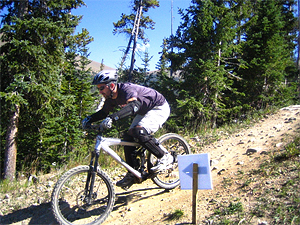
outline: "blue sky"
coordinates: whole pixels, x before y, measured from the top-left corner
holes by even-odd
[[[121,34],[113,35],[113,22],[120,20],[122,13],[127,14],[131,14],[131,0],[87,0],[83,1],[88,5],[72,11],[72,14],[83,15],[81,22],[77,28],[77,31],[81,31],[82,28],[86,28],[94,39],[92,43],[88,45],[90,54],[89,59],[99,62],[103,61],[105,65],[116,68],[120,62],[123,55],[121,50],[125,49],[129,41],[125,34]],[[150,62],[150,70],[155,70],[156,65],[159,60],[162,42],[164,38],[169,37],[171,33],[171,5],[172,0],[160,0],[160,7],[150,9],[147,14],[155,22],[156,22],[154,30],[145,30],[146,37],[150,40],[148,47],[149,56],[153,57]],[[181,21],[180,15],[178,13],[178,8],[187,9],[191,2],[190,0],[173,0],[173,33],[175,33]],[[136,60],[135,67],[142,67],[140,57],[136,54]],[[130,59],[129,57],[125,63],[127,67],[130,67]],[[140,50],[141,55],[143,55]]]

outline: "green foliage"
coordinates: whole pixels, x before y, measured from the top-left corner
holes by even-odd
[[[253,15],[245,26],[245,31],[246,37],[243,46],[243,59],[246,63],[246,67],[239,70],[239,72],[244,80],[243,85],[246,95],[243,102],[249,102],[258,109],[268,107],[268,105],[272,105],[280,103],[284,99],[291,99],[290,91],[293,91],[294,87],[286,83],[286,69],[294,63],[293,60],[292,53],[294,48],[291,39],[295,38],[292,28],[296,18],[294,18],[286,22],[285,17],[291,17],[293,12],[286,8],[288,6],[283,5],[282,2],[269,0],[267,1],[258,1],[253,10]],[[290,30],[284,30],[289,27]]]
[[[188,98],[183,101],[178,100],[178,107],[177,112],[183,116],[179,119],[177,119],[181,122],[180,124],[184,125],[190,128],[193,127],[197,128],[198,127],[194,127],[198,124],[204,124],[205,121],[200,121],[206,119],[209,112],[209,111],[203,107],[204,106],[193,97],[190,98]]]
[[[234,42],[236,21],[234,19],[233,14],[224,2],[224,5],[211,1],[197,2],[195,1],[185,14],[182,10],[181,13],[183,20],[177,31],[177,35],[168,40],[179,53],[171,53],[168,57],[172,62],[172,67],[174,70],[181,69],[180,77],[181,83],[179,90],[174,91],[179,93],[177,100],[181,105],[184,100],[186,108],[193,107],[184,116],[188,123],[193,123],[195,128],[208,122],[212,127],[216,126],[216,123],[219,116],[223,116],[222,110],[225,108],[223,95],[227,92],[235,93],[237,92],[232,90],[233,81],[229,79],[228,75],[232,69],[232,64],[240,62],[229,61],[233,54],[237,54],[233,50],[235,45]],[[180,109],[178,115],[183,115]],[[194,98],[193,102],[190,102],[190,98]]]
[[[91,72],[85,69],[89,61],[87,60],[88,52],[87,46],[92,40],[87,31],[83,30],[77,34],[73,33],[81,18],[70,14],[71,9],[82,6],[83,2],[79,0],[68,0],[63,2],[52,0],[50,1],[38,3],[34,1],[8,2],[1,3],[1,9],[6,8],[8,13],[3,17],[1,31],[3,44],[1,48],[1,80],[6,81],[1,84],[1,137],[4,137],[9,125],[7,122],[14,105],[20,105],[20,113],[18,127],[18,150],[17,169],[31,167],[35,161],[35,169],[49,171],[53,162],[59,164],[72,157],[71,152],[81,144],[81,135],[80,122],[92,105],[94,99],[92,95],[90,82]],[[4,149],[5,142],[1,141],[1,148]]]
[[[294,140],[285,146],[284,151],[279,154],[274,155],[274,160],[281,162],[280,161],[288,160],[292,158],[296,158],[299,157],[300,153],[300,137],[296,137]]]
[[[0,182],[0,188],[2,193],[7,193],[11,191],[21,189],[19,188],[25,187],[25,189],[28,185],[27,181],[26,183],[22,182],[22,183],[19,181],[14,181],[12,182],[8,180],[3,180],[1,181]]]
[[[225,207],[222,213],[224,215],[229,215],[233,214],[237,212],[242,212],[243,210],[243,206],[241,202],[235,202],[237,203],[232,202],[231,201],[229,205],[226,209]]]
[[[165,70],[175,71],[171,81],[163,78],[170,78],[167,74],[163,77],[159,76],[158,82],[160,87],[167,87],[164,93],[171,105],[178,124],[182,126],[187,126],[193,130],[205,126],[216,127],[240,118],[244,118],[247,113],[259,109],[266,109],[273,106],[278,107],[293,103],[297,97],[297,70],[293,57],[296,19],[291,9],[296,2],[290,1],[250,1],[193,1],[188,9],[179,11],[182,17],[182,21],[175,34],[163,42],[161,59],[157,69],[163,69],[162,73],[166,74]],[[170,89],[170,83],[174,84]]]
[[[184,212],[182,210],[178,209],[177,208],[174,212],[169,215],[168,216],[168,220],[177,220],[181,218],[184,214]]]
[[[299,172],[300,166],[298,156],[299,158],[299,134],[285,146],[284,151],[278,153],[276,148],[269,154],[274,157],[260,165],[260,173],[254,172],[252,177],[254,176],[258,178],[256,183],[252,190],[256,188],[260,190],[255,199],[257,202],[251,210],[252,215],[258,217],[268,217],[271,223],[277,223],[296,224],[300,222],[300,218],[294,215],[299,215],[299,203],[300,201],[298,187],[300,183],[299,176]],[[265,185],[264,179],[261,179],[262,176],[268,178],[269,183],[276,184],[276,188],[270,188],[266,187],[262,189]]]

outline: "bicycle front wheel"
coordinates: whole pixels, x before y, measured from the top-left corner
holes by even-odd
[[[108,176],[104,172],[99,169],[96,174],[93,188],[93,192],[90,199],[88,196],[88,192],[85,190],[87,177],[89,172],[89,166],[78,166],[66,172],[58,181],[52,193],[52,210],[56,219],[59,223],[64,225],[81,224],[95,225],[100,224],[105,220],[112,210],[115,200],[115,194],[112,182]]]
[[[153,182],[160,187],[166,189],[172,189],[176,187],[180,184],[178,165],[178,161],[177,156],[180,155],[191,154],[191,151],[189,145],[184,138],[177,134],[171,133],[169,133],[162,136],[158,139],[158,141],[173,157],[173,161],[167,169],[159,172],[156,176],[152,178]],[[157,163],[157,158],[152,154],[151,153],[148,157],[148,170],[150,171],[152,167],[156,165]]]

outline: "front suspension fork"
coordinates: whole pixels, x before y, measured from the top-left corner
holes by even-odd
[[[95,179],[97,171],[99,155],[99,153],[93,151],[90,163],[90,168],[87,177],[85,189],[86,199],[87,204],[91,204],[92,200],[93,191]]]

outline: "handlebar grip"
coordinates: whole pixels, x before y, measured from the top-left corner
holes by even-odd
[[[105,127],[101,122],[100,124],[92,125],[88,128],[88,130],[95,131],[102,133],[106,128]]]

